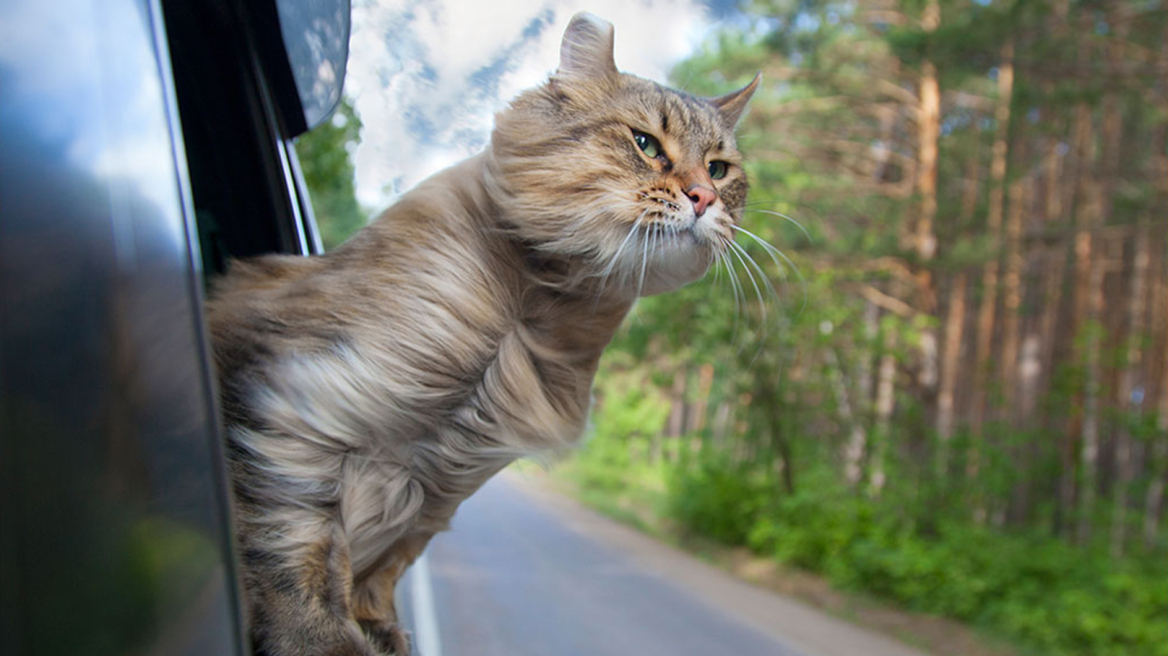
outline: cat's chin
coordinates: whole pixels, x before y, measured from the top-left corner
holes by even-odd
[[[672,292],[703,277],[708,270],[714,257],[712,245],[690,234],[685,238],[679,239],[652,256],[647,266],[643,282],[639,290],[641,296],[649,296]]]

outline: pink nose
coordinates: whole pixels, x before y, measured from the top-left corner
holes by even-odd
[[[695,210],[695,214],[700,217],[709,205],[715,201],[717,197],[715,192],[707,187],[700,185],[693,185],[687,190],[686,194],[693,203]]]

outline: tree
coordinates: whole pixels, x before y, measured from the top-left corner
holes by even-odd
[[[297,152],[325,249],[330,250],[344,241],[347,237],[367,223],[367,213],[361,210],[356,200],[354,184],[354,170],[351,158],[352,151],[360,139],[361,123],[348,99],[343,97],[332,117],[298,139],[296,143]]]

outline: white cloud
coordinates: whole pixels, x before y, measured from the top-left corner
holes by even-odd
[[[673,65],[694,51],[712,26],[700,0],[593,0],[583,7],[574,0],[510,0],[493,4],[468,0],[358,0],[354,5],[351,47],[346,86],[364,126],[361,143],[354,154],[358,198],[364,205],[380,209],[427,176],[482,149],[488,138],[494,113],[519,91],[541,83],[557,66],[560,37],[572,15],[586,8],[616,25],[615,61],[622,70],[661,81]]]

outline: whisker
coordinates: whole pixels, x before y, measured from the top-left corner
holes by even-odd
[[[607,288],[612,273],[624,249],[630,241],[636,234],[641,225],[643,219],[649,211],[647,209],[638,216],[624,239],[611,257],[607,266],[600,274],[601,281],[597,294],[594,310],[598,307],[602,294]],[[622,279],[625,272],[622,271]]]
[[[742,265],[756,293],[762,317],[760,327],[760,331],[765,332],[768,317],[764,300],[763,301],[761,290],[754,276],[745,260],[742,256],[743,248],[731,240],[728,244],[730,251],[738,260]]]
[[[785,279],[784,269],[788,267],[794,272],[801,285],[803,295],[801,308],[799,312],[802,313],[806,309],[808,290],[808,286],[806,281],[798,267],[793,261],[780,250],[753,233],[745,229],[738,226],[732,225],[733,229],[742,233],[750,237],[763,247],[778,268],[781,276]],[[777,258],[781,258],[786,263],[787,267],[780,264]]]
[[[744,247],[738,244],[738,249],[743,257],[745,258],[758,274],[764,285],[772,297],[779,300],[780,296],[762,267]]]
[[[727,254],[728,246],[718,254],[727,271],[727,277],[730,283],[735,304],[735,308],[734,321],[732,329],[733,338],[732,344],[737,342],[739,320],[740,318],[740,297],[744,298],[744,293],[733,266],[732,262]],[[729,243],[729,240],[722,239],[724,243]]]
[[[746,259],[747,263],[752,266],[758,274],[769,294],[771,298],[775,299],[781,307],[782,304],[781,297],[760,265],[750,254],[745,248],[740,245],[735,245],[742,257]],[[763,318],[762,333],[758,341],[758,346],[755,353],[750,362],[747,368],[752,368],[764,349],[764,345],[768,334],[766,314],[764,304],[763,309]],[[777,321],[780,326],[784,323],[784,317],[782,312],[777,313]]]
[[[782,258],[789,263],[789,259],[778,249],[761,238],[757,235],[739,226],[731,225],[733,229],[751,238],[761,246],[775,265],[779,276],[785,282],[787,277],[786,272],[786,268],[793,268],[797,273],[798,269],[791,264],[785,265],[778,260]]]
[[[643,219],[649,210],[646,210],[636,219],[628,234],[619,246],[602,275],[607,279],[611,274],[617,262],[620,255],[629,242],[636,234],[641,225]]]
[[[719,286],[722,267],[722,264],[719,252],[715,249],[710,249],[712,261],[711,266],[714,270],[714,275],[713,286],[715,287]]]
[[[646,237],[643,241],[644,241],[641,266],[637,292],[637,296],[639,299],[642,295],[648,259],[648,247],[655,225],[649,225]]]
[[[791,217],[785,214],[771,210],[760,209],[756,208],[742,208],[745,210],[743,211],[761,213],[771,215],[784,219],[797,227],[801,231],[808,243],[813,241],[809,233],[803,225]]]

